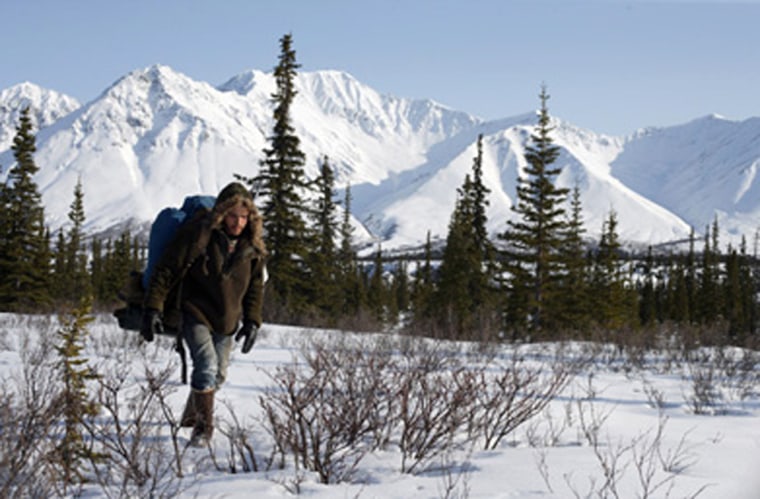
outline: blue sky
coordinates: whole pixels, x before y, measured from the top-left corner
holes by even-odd
[[[446,0],[151,0],[108,1],[92,0],[3,0],[0,6],[3,40],[1,52],[0,89],[25,81],[71,95],[84,103],[95,98],[116,80],[130,71],[161,63],[196,79],[216,85],[249,69],[270,71],[277,62],[279,37],[291,32],[301,71],[327,69],[344,70],[381,93],[410,98],[431,98],[447,106],[488,119],[509,117],[536,109],[542,82],[548,87],[550,114],[599,133],[625,134],[642,127],[675,125],[713,113],[737,120],[760,115],[760,2],[601,0],[574,1]]]

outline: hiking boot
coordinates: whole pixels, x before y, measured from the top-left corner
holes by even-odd
[[[214,389],[201,392],[193,390],[192,393],[194,397],[193,403],[196,410],[196,418],[195,425],[192,432],[189,445],[193,447],[205,447],[209,445],[213,434],[213,415]]]
[[[191,390],[188,395],[188,397],[180,421],[180,427],[194,427],[196,423],[197,418],[197,414],[195,405],[194,400],[195,402],[194,392]]]

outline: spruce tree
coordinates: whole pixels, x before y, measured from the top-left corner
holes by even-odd
[[[408,311],[411,303],[410,295],[409,278],[407,270],[408,266],[407,261],[403,259],[399,259],[395,268],[393,284],[396,307],[399,313],[404,313]]]
[[[625,326],[634,325],[633,317],[638,315],[638,309],[637,298],[629,284],[627,275],[624,270],[620,253],[621,247],[617,230],[617,216],[613,209],[605,221],[599,246],[594,274],[593,294],[595,298],[594,308],[596,322],[607,330],[618,330]]]
[[[495,272],[494,255],[494,248],[488,236],[486,211],[489,203],[487,196],[491,191],[483,184],[483,173],[482,134],[477,139],[477,151],[470,174],[465,176],[462,186],[457,189],[457,198],[450,222],[445,246],[439,271],[439,277],[432,301],[433,313],[444,333],[456,337],[470,337],[487,326],[485,319],[490,312],[493,304],[491,285]]]
[[[337,218],[337,205],[334,200],[335,195],[334,186],[334,175],[326,155],[320,168],[320,174],[315,181],[315,189],[318,195],[315,201],[316,205],[312,213],[312,225],[315,237],[315,250],[309,252],[308,264],[311,277],[309,281],[309,300],[312,305],[318,308],[324,317],[333,324],[341,307],[341,293],[339,277],[340,271],[339,263],[336,258],[338,251],[336,245],[336,241],[339,229]]]
[[[67,249],[66,241],[63,229],[59,229],[55,245],[52,272],[52,278],[51,293],[54,300],[58,303],[66,297],[67,289],[70,278],[66,273],[67,269],[66,265]]]
[[[385,313],[387,305],[387,292],[385,282],[382,249],[379,244],[376,252],[372,268],[372,272],[367,287],[367,306],[374,319],[382,324],[386,319]]]
[[[84,203],[84,193],[82,187],[81,178],[79,178],[75,187],[73,200],[68,215],[71,225],[68,235],[68,247],[67,264],[68,272],[72,277],[69,298],[76,304],[86,297],[91,296],[92,292],[89,273],[87,267],[87,255],[84,245],[84,235],[83,228],[85,220]]]
[[[59,236],[56,248],[54,279],[56,283],[55,289],[58,295],[58,299],[64,300],[70,303],[77,303],[86,296],[90,296],[92,292],[91,278],[87,266],[87,255],[83,240],[83,226],[85,219],[83,200],[84,196],[82,188],[81,179],[78,179],[74,192],[74,197],[68,215],[71,225],[65,239],[63,235],[63,231],[59,232]]]
[[[3,211],[2,226],[3,233],[0,237],[0,275],[4,276],[0,282],[0,309],[16,311],[36,308],[50,302],[50,274],[51,266],[50,237],[44,223],[44,212],[39,191],[33,178],[39,169],[34,161],[33,155],[36,150],[36,139],[33,133],[29,107],[22,110],[12,147],[16,163],[9,171],[5,184],[0,192],[0,207]]]
[[[651,244],[648,249],[644,267],[644,277],[639,287],[640,300],[639,313],[639,320],[642,325],[651,325],[657,321],[657,310],[655,284],[656,283],[655,274],[655,264]]]
[[[474,242],[473,268],[474,274],[471,278],[470,287],[477,316],[479,316],[478,327],[487,327],[483,322],[484,316],[490,314],[491,310],[495,303],[495,293],[493,287],[497,270],[496,265],[496,252],[487,229],[488,223],[487,210],[490,203],[488,196],[491,191],[485,186],[483,178],[483,137],[481,133],[478,137],[476,155],[473,160],[471,171],[471,182],[463,192],[470,200],[471,215],[470,220]]]
[[[432,301],[434,290],[432,259],[432,247],[430,230],[427,232],[422,263],[417,265],[412,288],[413,324],[418,325],[425,325],[431,318],[433,314]]]
[[[300,147],[300,141],[291,123],[291,106],[296,95],[295,83],[296,71],[300,66],[296,61],[296,53],[292,46],[292,34],[286,34],[280,40],[280,52],[278,65],[274,69],[276,92],[270,96],[274,107],[273,117],[274,121],[272,134],[268,139],[271,147],[264,149],[265,158],[260,163],[260,172],[254,179],[237,176],[252,186],[256,185],[264,199],[263,211],[265,232],[270,255],[267,263],[270,275],[267,297],[290,312],[301,313],[307,306],[305,293],[307,286],[308,274],[304,264],[310,249],[306,223],[307,209],[305,199],[308,194],[308,183],[304,172],[305,156]]]
[[[87,382],[99,378],[95,370],[89,366],[88,360],[82,354],[87,333],[87,326],[92,322],[90,297],[84,297],[79,305],[73,312],[70,318],[62,318],[63,327],[58,332],[60,343],[55,347],[59,357],[58,366],[63,382],[63,388],[59,398],[62,409],[61,414],[64,423],[63,436],[57,449],[59,460],[55,463],[61,472],[61,479],[65,486],[70,484],[81,483],[84,479],[84,462],[100,457],[93,452],[85,440],[84,431],[84,423],[87,417],[98,415],[98,403],[88,396]]]
[[[508,220],[508,229],[498,237],[507,243],[501,257],[508,280],[508,298],[507,317],[518,332],[526,326],[538,329],[545,329],[558,325],[558,282],[563,273],[561,251],[567,224],[564,205],[569,190],[558,187],[555,182],[562,169],[552,166],[559,156],[559,148],[554,145],[550,135],[552,131],[547,104],[549,96],[543,85],[540,96],[541,105],[537,124],[526,147],[525,158],[528,164],[518,181],[516,201],[512,208],[518,217]]]
[[[572,192],[570,203],[570,214],[564,238],[564,243],[561,248],[561,257],[564,263],[565,270],[561,275],[559,283],[559,301],[558,316],[561,323],[570,329],[577,331],[584,329],[590,323],[589,288],[587,262],[586,256],[587,250],[583,237],[585,231],[582,213],[582,206],[579,187],[575,186]]]
[[[340,235],[340,245],[338,251],[337,262],[339,275],[338,280],[340,287],[341,314],[344,318],[357,316],[364,303],[364,291],[359,269],[357,263],[357,254],[353,247],[353,227],[351,223],[351,206],[352,198],[350,184],[345,189],[343,204],[343,215],[339,231]]]
[[[710,324],[717,320],[720,309],[719,285],[720,275],[719,257],[717,227],[717,219],[712,230],[712,237],[709,226],[706,230],[704,238],[704,246],[701,265],[701,273],[697,300],[698,306],[696,317],[699,322],[703,324]]]
[[[483,137],[481,133],[477,140],[477,152],[472,164],[472,180],[466,192],[467,197],[471,199],[471,218],[472,230],[475,240],[475,246],[481,253],[481,260],[490,265],[494,257],[493,253],[494,249],[489,237],[487,229],[488,220],[487,215],[487,209],[490,204],[488,197],[490,190],[485,185],[483,181]]]
[[[466,175],[462,188],[458,189],[458,196],[455,208],[451,218],[445,246],[439,271],[440,275],[432,300],[433,314],[444,334],[449,337],[462,338],[467,332],[471,333],[478,297],[473,293],[479,291],[483,287],[482,255],[477,247],[474,233],[472,199],[469,195],[472,187],[469,175]]]

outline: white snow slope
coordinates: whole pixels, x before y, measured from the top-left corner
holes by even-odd
[[[31,105],[37,127],[37,178],[51,229],[65,226],[77,179],[83,184],[87,231],[99,232],[120,224],[145,224],[164,206],[180,204],[186,194],[215,194],[237,174],[255,176],[271,131],[273,75],[249,70],[216,87],[192,79],[165,66],[158,65],[130,72],[84,106],[64,95],[26,83],[0,91],[0,163],[4,176],[14,161],[10,147],[21,106]],[[364,229],[357,234],[357,240],[382,242],[383,248],[395,249],[423,244],[429,230],[433,238],[444,238],[457,191],[474,160],[478,135],[483,135],[484,179],[490,191],[489,228],[494,234],[504,230],[515,194],[515,182],[525,165],[524,149],[536,122],[535,112],[488,122],[429,100],[411,100],[382,94],[340,71],[320,71],[299,73],[296,82],[298,91],[292,107],[292,121],[306,157],[306,173],[313,177],[325,156],[335,170],[339,189],[350,184],[353,197],[351,212]],[[724,235],[721,242],[738,242],[743,235],[750,241],[760,225],[760,185],[755,178],[760,159],[760,118],[737,122],[710,116],[676,127],[640,130],[624,138],[599,135],[554,117],[552,138],[561,149],[559,185],[580,188],[585,223],[589,237],[597,237],[611,209],[618,215],[620,239],[630,243],[659,243],[686,238],[693,226],[698,235],[717,218]]]

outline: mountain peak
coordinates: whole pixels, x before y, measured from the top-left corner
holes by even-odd
[[[10,146],[23,98],[39,111],[39,121],[47,128],[38,136],[37,177],[50,226],[54,231],[64,225],[78,177],[83,180],[88,233],[127,223],[145,224],[167,205],[179,205],[188,194],[214,194],[237,175],[256,176],[271,129],[272,111],[271,95],[277,90],[272,73],[250,70],[236,75],[217,87],[192,79],[166,65],[156,64],[126,74],[84,107],[70,98],[26,82],[0,92],[0,165],[13,164]],[[385,249],[423,244],[428,231],[433,238],[444,238],[458,188],[473,165],[478,135],[483,135],[483,173],[490,192],[489,230],[499,232],[510,217],[517,181],[526,168],[525,149],[537,120],[535,111],[487,122],[463,111],[456,111],[429,99],[411,99],[382,94],[343,71],[328,70],[298,73],[291,120],[306,158],[305,171],[310,178],[316,176],[323,157],[328,157],[339,188],[351,185],[352,209],[362,241],[382,240]],[[620,240],[653,243],[686,237],[691,226],[704,227],[720,212],[721,227],[736,233],[754,231],[760,211],[760,146],[756,139],[760,130],[760,118],[737,123],[712,114],[682,126],[644,130],[628,137],[608,137],[552,117],[552,137],[561,150],[557,165],[563,171],[558,180],[563,187],[580,187],[588,236],[598,234],[611,208],[619,214]]]
[[[24,108],[29,107],[33,127],[38,130],[48,127],[81,106],[78,100],[74,98],[56,91],[47,89],[27,81],[15,85],[0,91],[0,152],[10,147],[17,126],[19,122],[21,112]]]

